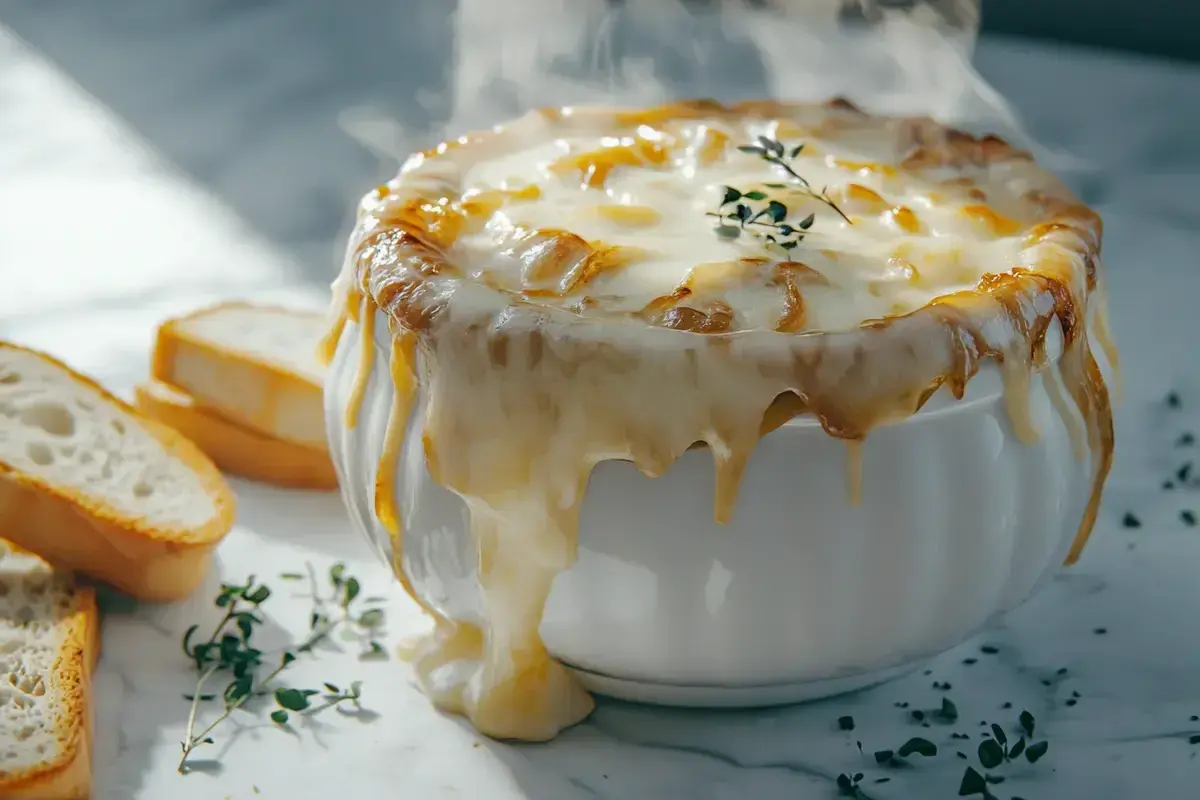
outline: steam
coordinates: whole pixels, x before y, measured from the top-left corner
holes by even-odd
[[[339,122],[347,133],[383,158],[399,162],[413,149],[436,139],[486,127],[536,107],[593,104],[642,106],[680,98],[820,100],[839,94],[872,111],[932,116],[971,131],[998,133],[1020,147],[1032,150],[1050,168],[1077,169],[1080,163],[1066,154],[1049,152],[1031,139],[1009,104],[972,66],[971,59],[979,24],[979,0],[885,0],[845,0],[458,0],[454,21],[456,40],[449,102],[437,104],[452,111],[442,130],[418,135],[379,109],[358,108],[345,111]]]

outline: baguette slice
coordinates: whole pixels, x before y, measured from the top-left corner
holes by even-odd
[[[86,800],[91,797],[93,718],[91,680],[99,650],[99,618],[93,589],[77,587],[69,573],[54,572],[45,562],[0,540],[0,797],[12,800]]]
[[[267,436],[199,408],[193,398],[162,382],[150,381],[137,386],[135,391],[136,405],[139,411],[175,429],[196,444],[224,471],[246,478],[284,487],[323,490],[337,489],[337,478],[328,450],[305,446]]]
[[[325,314],[238,302],[216,305],[165,322],[159,328],[151,369],[153,378],[179,388],[194,399],[198,407],[271,437],[313,448],[326,449],[323,401],[324,367],[318,362],[316,351],[325,326]]]
[[[0,341],[0,524],[5,538],[45,559],[56,568],[89,574],[143,600],[162,601],[185,597],[202,581],[215,546],[232,527],[235,498],[218,469],[194,444],[166,426],[145,417],[91,380],[44,354]]]

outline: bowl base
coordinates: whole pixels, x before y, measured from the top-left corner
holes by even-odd
[[[864,689],[898,678],[925,664],[923,659],[890,668],[826,679],[795,682],[736,686],[694,685],[653,682],[609,676],[572,666],[572,670],[589,691],[619,700],[656,705],[701,708],[749,708],[785,705],[817,700]]]

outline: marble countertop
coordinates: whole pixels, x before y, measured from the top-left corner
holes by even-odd
[[[256,574],[274,587],[266,636],[279,646],[305,633],[311,602],[275,575],[344,561],[370,594],[387,597],[389,646],[422,623],[347,520],[336,496],[292,493],[235,482],[240,501],[238,526],[222,546],[210,583],[189,602],[150,609],[109,598],[96,686],[96,798],[103,800],[371,797],[512,799],[832,798],[837,774],[861,772],[867,797],[927,800],[955,797],[966,764],[975,764],[983,720],[1012,728],[1021,709],[1031,711],[1050,750],[1039,763],[1002,766],[996,797],[1101,799],[1195,796],[1200,767],[1190,736],[1200,730],[1200,650],[1194,635],[1200,615],[1200,529],[1187,525],[1180,512],[1200,509],[1196,486],[1161,487],[1197,451],[1175,440],[1200,426],[1200,363],[1195,355],[1194,298],[1200,295],[1200,206],[1190,189],[1200,168],[1200,115],[1199,69],[1004,42],[983,42],[980,67],[1020,107],[1035,134],[1102,167],[1079,176],[1080,191],[1104,213],[1113,323],[1124,356],[1125,400],[1119,411],[1117,457],[1096,531],[1082,561],[1001,624],[905,678],[859,694],[802,706],[747,712],[666,710],[602,701],[594,717],[547,746],[500,745],[435,712],[411,684],[410,669],[396,660],[362,661],[353,644],[338,640],[288,670],[294,685],[363,680],[364,715],[322,714],[284,733],[259,713],[218,729],[195,772],[176,773],[193,675],[178,643],[188,624],[212,624],[217,583]],[[313,225],[323,209],[343,207],[379,166],[341,142],[325,162],[305,148],[322,144],[263,126],[262,141],[279,143],[279,163],[256,162],[295,201],[294,238],[284,218],[268,223],[246,212],[238,148],[228,138],[189,145],[154,132],[151,139],[79,87],[96,75],[71,72],[0,28],[0,282],[0,336],[47,349],[125,394],[145,372],[153,327],[161,317],[222,296],[261,297],[320,306],[343,217]],[[940,753],[904,769],[879,767],[869,754],[914,736],[931,739]],[[946,697],[959,709],[957,722],[921,727],[910,711],[938,707]],[[337,174],[310,193],[295,175],[321,160],[306,182]],[[35,40],[44,32],[22,11],[14,26]],[[180,107],[159,124],[186,126],[188,112]],[[245,125],[205,99],[206,115]],[[1181,397],[1178,409],[1163,402],[1172,389]],[[854,731],[839,730],[842,716],[853,716]],[[1123,524],[1131,512],[1141,527]]]

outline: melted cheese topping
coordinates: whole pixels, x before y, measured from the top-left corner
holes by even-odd
[[[1037,441],[1029,413],[1030,379],[1040,371],[1078,454],[1090,451],[1094,490],[1067,561],[1076,560],[1092,527],[1112,455],[1112,418],[1107,389],[1090,347],[1088,319],[1116,369],[1104,318],[1098,218],[1025,155],[990,137],[979,139],[926,120],[874,118],[841,101],[824,106],[695,102],[642,111],[563,109],[541,111],[485,133],[466,136],[411,158],[396,179],[364,198],[343,274],[335,284],[335,317],[322,349],[327,357],[349,316],[361,322],[362,355],[345,420],[353,428],[369,373],[375,308],[389,315],[394,343],[390,369],[396,397],[377,476],[376,513],[392,537],[398,578],[435,623],[434,633],[412,652],[418,678],[432,700],[494,737],[542,740],[588,715],[593,703],[569,672],[548,655],[537,631],[553,578],[575,559],[578,511],[592,466],[605,459],[630,459],[648,476],[661,475],[686,449],[700,444],[712,452],[716,474],[714,517],[733,522],[741,474],[759,438],[798,414],[809,414],[848,445],[847,503],[860,501],[862,440],[878,424],[911,416],[943,385],[959,398],[983,363],[993,361],[1004,381],[1006,410],[1016,437]],[[448,619],[414,592],[402,565],[403,538],[393,485],[407,420],[419,393],[421,445],[432,478],[465,498],[478,555],[485,624]],[[768,219],[807,233],[792,249],[755,234],[779,232],[750,223],[734,237],[714,229],[740,201],[751,220]],[[787,139],[773,161],[737,145]],[[1046,353],[1050,330],[1060,334],[1061,352]]]
[[[727,144],[716,151],[707,144],[720,125],[723,141],[753,143],[779,126],[769,121],[751,119],[726,123],[710,120],[686,121],[663,132],[642,128],[627,136],[568,136],[526,146],[470,166],[462,176],[468,195],[529,185],[538,188],[537,199],[511,202],[469,216],[468,229],[447,251],[448,259],[489,286],[589,317],[637,319],[647,309],[721,307],[729,312],[721,330],[770,329],[837,331],[855,328],[865,320],[911,312],[941,295],[973,288],[984,275],[1006,271],[1019,260],[1024,225],[989,206],[976,204],[961,184],[950,185],[879,167],[876,159],[895,159],[887,139],[845,143],[805,140],[805,149],[787,165],[831,198],[850,220],[811,195],[780,166]],[[792,226],[811,213],[816,217],[805,239],[790,253],[764,239],[773,229],[757,220],[734,240],[715,235],[716,219],[727,186],[753,196],[743,202],[755,213],[782,202]],[[1028,184],[1034,167],[1022,159],[1000,177],[975,169],[978,180],[1002,184],[992,193],[1010,197]],[[793,294],[778,276],[780,263],[795,263],[819,278]],[[804,302],[804,324],[795,324],[795,305]],[[686,287],[692,296],[667,303]]]

